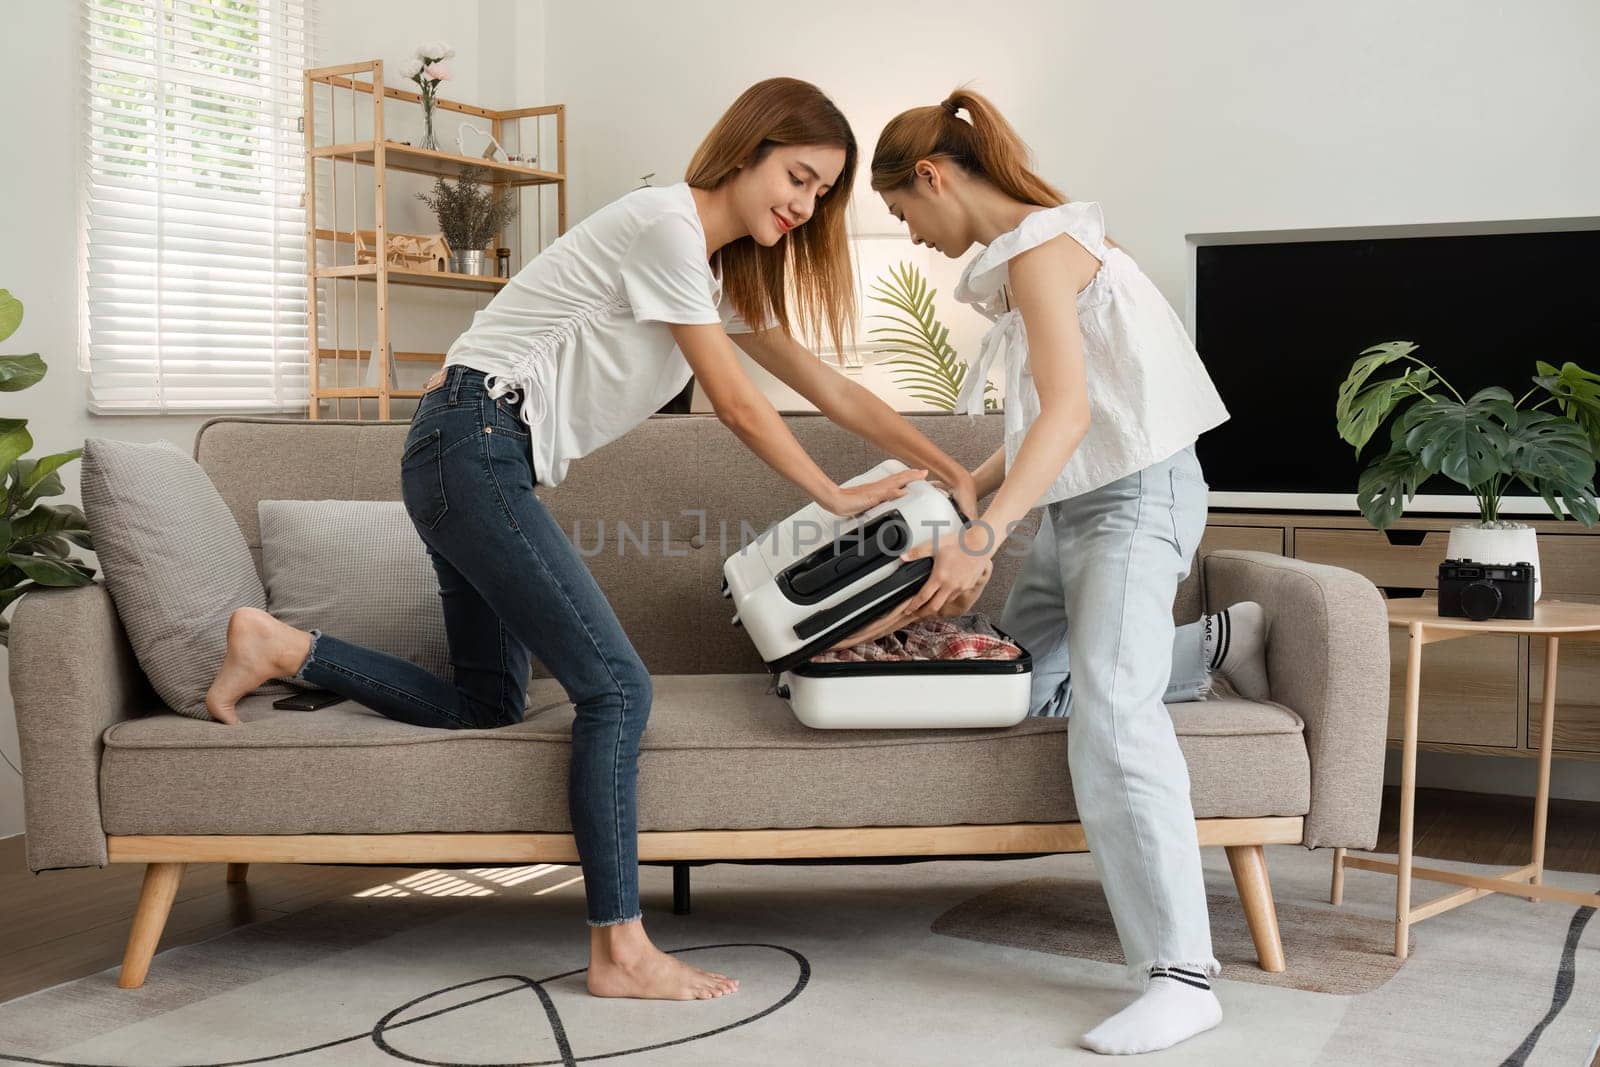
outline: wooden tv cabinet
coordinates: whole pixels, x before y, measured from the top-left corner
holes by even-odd
[[[1542,703],[1544,639],[1496,635],[1461,639],[1429,648],[1421,698],[1419,748],[1439,751],[1493,755],[1536,756],[1540,738],[1538,716],[1528,712]],[[1386,531],[1376,531],[1359,516],[1331,513],[1216,510],[1211,510],[1201,551],[1228,548],[1258,550],[1349,568],[1367,576],[1389,597],[1435,592],[1438,563],[1445,558],[1449,528],[1466,520],[1458,516],[1404,517]],[[1556,758],[1600,759],[1600,643],[1564,643],[1553,746]],[[1600,603],[1600,529],[1546,519],[1529,521],[1539,532],[1543,597]],[[1398,746],[1403,704],[1406,638],[1391,634],[1392,692],[1389,737]]]

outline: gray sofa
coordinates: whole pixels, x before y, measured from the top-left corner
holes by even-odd
[[[412,864],[574,862],[565,801],[570,709],[558,685],[536,664],[524,723],[489,731],[431,731],[390,721],[350,701],[315,713],[276,711],[265,694],[242,702],[240,728],[182,717],[164,708],[141,673],[103,584],[26,595],[15,614],[10,663],[24,770],[28,865],[35,871],[130,862],[149,865],[120,981],[142,984],[186,862],[226,862],[235,881],[251,862]],[[607,550],[588,561],[653,675],[655,702],[640,761],[641,859],[679,864],[721,860],[1011,854],[1084,850],[1066,766],[1066,720],[1032,720],[1008,730],[814,732],[796,722],[719,593],[721,565],[745,522],[759,530],[805,502],[709,415],[659,416],[573,468],[563,486],[540,493],[569,535],[577,523],[651,523],[651,552]],[[1368,848],[1376,842],[1388,691],[1384,608],[1373,585],[1355,573],[1259,553],[1219,550],[1203,555],[1174,610],[1182,622],[1202,607],[1257,599],[1270,615],[1269,704],[1224,696],[1171,709],[1189,765],[1201,844],[1227,848],[1263,967],[1283,967],[1262,844]],[[257,501],[264,499],[396,499],[404,424],[222,417],[203,425],[194,452],[231,508],[260,564]],[[838,481],[870,468],[882,455],[818,416],[785,416],[807,451]],[[1001,416],[916,415],[916,427],[972,468],[1000,441]],[[997,556],[994,577],[977,609],[997,618],[1032,528]]]

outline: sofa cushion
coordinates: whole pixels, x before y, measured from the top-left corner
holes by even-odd
[[[84,445],[81,488],[86,518],[111,596],[141,668],[166,704],[182,715],[210,720],[203,700],[225,656],[228,618],[238,606],[266,608],[265,594],[243,534],[213,483],[193,459],[168,442],[140,443],[90,438]]]
[[[262,572],[269,611],[278,619],[305,630],[316,628],[344,640],[408,660],[447,680],[453,679],[436,571],[401,502],[333,500],[263,500],[258,504],[262,555]]]
[[[556,682],[538,678],[530,688],[530,711],[522,724],[483,731],[444,731],[396,723],[350,701],[312,713],[277,711],[259,696],[240,703],[241,726],[195,722],[164,713],[117,723],[105,732],[101,782],[102,816],[108,834],[251,834],[568,831],[566,784],[572,709]],[[783,700],[770,693],[768,675],[656,675],[654,705],[640,756],[640,830],[836,827],[1075,821],[1067,768],[1065,719],[1033,719],[1006,730],[896,731],[813,731],[798,723]],[[1308,811],[1309,768],[1300,719],[1283,707],[1226,698],[1171,707],[1189,769],[1198,817],[1297,816]]]

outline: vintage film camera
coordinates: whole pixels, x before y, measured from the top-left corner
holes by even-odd
[[[1495,618],[1532,619],[1534,614],[1534,568],[1531,563],[1495,564],[1478,563],[1468,559],[1447,559],[1440,564],[1438,575],[1438,609],[1440,617],[1461,617],[1477,620]]]

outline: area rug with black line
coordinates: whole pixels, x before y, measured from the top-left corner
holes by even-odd
[[[696,963],[741,978],[738,994],[712,1002],[652,1003],[595,999],[584,990],[587,937],[579,872],[565,866],[377,873],[369,889],[157,955],[142,989],[121,990],[113,969],[0,1004],[0,1063],[166,1067],[174,1065],[567,1064],[604,1060],[625,1067],[673,1064],[1047,1064],[1105,1062],[1075,1044],[1079,1035],[1130,1000],[1116,940],[1088,855],[1009,861],[830,866],[716,865],[695,869],[693,914],[672,916],[670,871],[647,867],[642,878],[647,925],[657,943]],[[1600,946],[1590,910],[1495,895],[1414,926],[1412,956],[1402,965],[1391,956],[1394,879],[1352,869],[1340,909],[1326,904],[1331,854],[1286,846],[1267,850],[1289,970],[1276,976],[1258,970],[1223,852],[1207,850],[1206,865],[1225,1019],[1219,1028],[1140,1062],[1197,1064],[1583,1065],[1600,1037]],[[1553,873],[1550,883],[1592,890],[1596,877]],[[1417,901],[1447,887],[1421,884]]]

